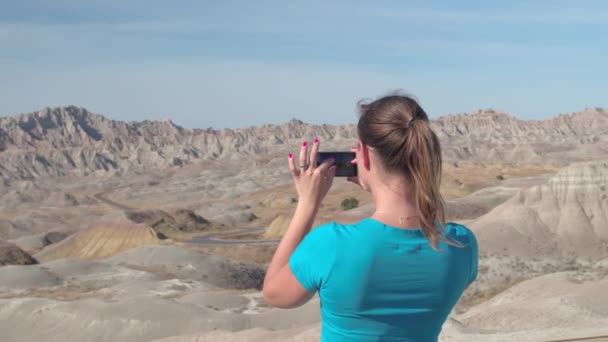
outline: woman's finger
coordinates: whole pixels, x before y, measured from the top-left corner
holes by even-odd
[[[318,153],[320,143],[318,139],[315,139],[312,146],[310,153],[310,165],[309,167],[314,169],[315,168],[317,167]]]
[[[349,162],[352,164],[356,164],[357,158],[356,157],[354,158]],[[357,148],[355,147],[351,147],[351,152],[355,152],[355,153],[357,152]]]
[[[332,165],[329,169],[327,173],[327,175],[332,181],[335,176],[335,172],[336,174],[337,167],[336,165]]]
[[[299,170],[300,169],[296,168],[295,163],[293,156],[294,155],[290,153],[288,156],[288,160],[289,168],[293,176],[295,177],[299,176]]]
[[[332,165],[330,166],[329,166],[326,172],[321,174],[323,183],[326,183],[326,187],[327,186],[330,188],[332,186],[336,171],[337,167],[336,165]]]
[[[359,178],[357,177],[347,177],[347,181],[348,181],[360,186],[361,185],[359,181]]]
[[[322,164],[321,163],[317,169],[318,171],[321,175],[325,175],[327,174],[327,170],[333,165],[335,161],[334,158],[328,158],[330,159],[326,159]]]
[[[308,164],[307,166],[307,152],[308,144],[305,140],[301,146],[299,158],[299,163],[300,171],[309,166]]]

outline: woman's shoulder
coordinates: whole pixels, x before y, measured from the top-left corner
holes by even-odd
[[[333,222],[329,222],[318,225],[312,228],[310,232],[306,235],[308,236],[316,238],[320,238],[328,235],[335,236],[336,232],[336,226],[337,226],[336,222],[331,221]]]
[[[363,221],[356,223],[344,223],[333,221],[329,221],[331,222],[324,223],[317,226],[313,229],[321,229],[327,231],[336,231],[343,230],[354,229],[359,225],[361,225]]]
[[[309,234],[314,232],[317,236],[325,236],[330,235],[336,238],[339,236],[352,234],[352,232],[356,231],[358,223],[352,224],[348,223],[344,223],[333,221],[332,221],[316,226],[312,230]]]
[[[445,232],[452,235],[459,236],[465,236],[474,235],[474,234],[471,229],[466,226],[465,225],[453,222],[447,222],[445,226]]]
[[[472,244],[476,244],[477,242],[474,232],[469,228],[465,225],[453,222],[447,222],[445,226],[445,235],[449,238],[456,240],[467,245]]]

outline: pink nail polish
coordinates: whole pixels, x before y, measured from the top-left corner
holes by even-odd
[[[302,146],[304,147],[308,147],[306,146],[308,145],[306,141],[304,142],[303,142]]]
[[[319,141],[319,139],[315,139],[314,142],[314,143],[318,143]]]
[[[293,154],[290,153],[288,156],[289,159],[292,159],[293,158]]]

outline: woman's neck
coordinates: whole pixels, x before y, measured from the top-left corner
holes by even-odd
[[[416,228],[420,227],[420,219],[416,208],[415,193],[410,185],[400,180],[386,180],[373,188],[372,194],[375,207],[375,211],[371,217],[388,225],[401,228]]]

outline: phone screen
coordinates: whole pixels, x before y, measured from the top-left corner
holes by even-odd
[[[334,159],[334,165],[337,165],[335,177],[357,177],[357,164],[351,164],[351,162],[356,156],[355,152],[319,152],[318,154],[317,163],[318,165],[322,163],[326,160],[332,158]]]

